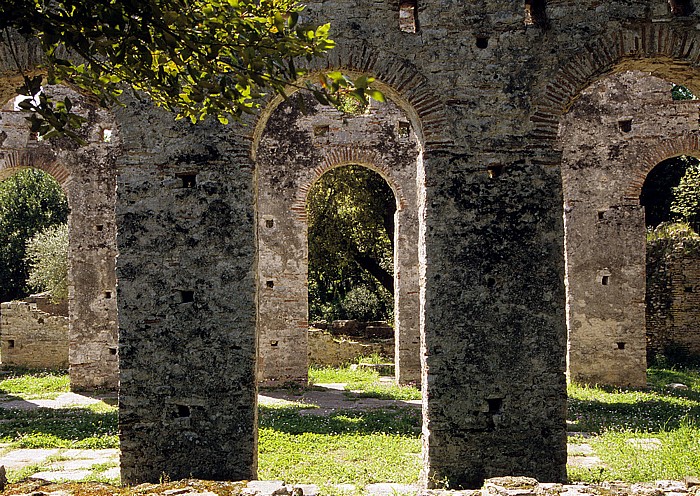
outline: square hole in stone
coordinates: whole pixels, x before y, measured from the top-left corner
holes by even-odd
[[[398,124],[398,137],[401,138],[407,138],[410,136],[411,126],[409,122],[403,121],[399,121]]]
[[[624,350],[625,348],[625,342],[617,342],[616,345],[617,349],[620,350]]]
[[[497,414],[501,412],[503,400],[502,398],[489,398],[491,399],[487,399],[487,402],[490,414]]]
[[[109,350],[109,354],[115,356],[113,355],[117,355],[117,348],[113,347],[110,347]]]
[[[105,299],[111,299],[112,297],[112,291],[105,291],[104,294]]]
[[[605,286],[609,285],[610,276],[606,275],[603,275],[601,279],[601,284]]]
[[[10,338],[7,342],[8,344],[8,348],[13,349],[11,348],[15,348],[15,340],[11,339]]]
[[[274,227],[274,220],[272,219],[267,219],[265,222],[265,224],[267,228],[271,228]]]
[[[270,289],[273,289],[274,287],[274,281],[270,280],[267,280],[266,283],[266,287]]]
[[[180,298],[180,303],[190,303],[194,301],[194,291],[190,290],[181,290],[180,292],[179,290]]]
[[[491,164],[487,166],[487,171],[490,178],[496,178],[500,176],[502,174],[504,167],[502,164]]]
[[[271,348],[272,347],[278,347],[279,343],[277,340],[274,340],[270,341]]]
[[[484,49],[488,48],[489,42],[489,38],[486,36],[477,36],[476,39],[476,46],[481,49]]]
[[[326,136],[329,132],[330,126],[328,125],[316,125],[318,126],[313,126],[313,132],[314,136],[318,137],[322,137]]]
[[[618,126],[620,131],[624,133],[628,133],[631,132],[632,128],[632,121],[633,120],[629,119],[618,120]]]
[[[406,33],[417,33],[417,4],[416,0],[401,0],[399,6],[399,30]]]
[[[95,227],[95,231],[100,232],[102,232],[104,229],[104,225],[102,224],[96,224]]]
[[[197,173],[180,173],[175,175],[182,181],[181,187],[187,189],[196,188],[196,181]]]
[[[191,411],[189,406],[188,405],[184,405],[178,404],[177,406],[176,404],[177,413],[177,417],[182,418],[186,418],[191,416]]]

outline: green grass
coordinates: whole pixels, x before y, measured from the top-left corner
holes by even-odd
[[[591,434],[570,441],[589,443],[605,467],[591,469],[570,468],[569,476],[572,481],[622,480],[632,482],[700,476],[700,370],[649,369],[648,375],[651,388],[642,390],[607,388],[571,385],[569,389],[569,420],[571,429]],[[361,485],[378,482],[416,483],[421,463],[420,411],[408,408],[391,408],[367,411],[338,411],[328,415],[312,415],[300,405],[260,406],[259,451],[259,477],[263,479],[282,479],[291,483],[315,483],[325,487],[331,484],[346,483]],[[9,448],[118,448],[116,407],[101,402],[84,408],[17,410],[0,410],[0,442],[10,443]],[[399,399],[420,397],[416,388],[401,388],[380,383],[376,371],[344,367],[339,369],[312,368],[309,375],[313,383],[340,382],[348,384],[348,389],[361,391],[360,395]],[[57,374],[43,372],[5,378],[0,384],[3,391],[14,396],[57,394],[68,380]],[[628,441],[645,438],[659,439],[661,445],[655,449],[647,449]],[[37,466],[10,473],[13,481],[42,468]],[[101,482],[106,466],[93,471],[89,478]],[[689,390],[670,390],[665,387],[670,383],[684,383]],[[27,384],[27,390],[19,390],[19,384]]]
[[[570,429],[595,434],[589,438],[572,438],[573,442],[587,442],[606,467],[591,469],[570,469],[569,478],[575,481],[597,482],[603,480],[622,480],[630,482],[652,481],[659,479],[677,479],[686,476],[700,476],[700,371],[649,369],[648,374],[650,388],[645,390],[607,388],[569,385],[569,413]],[[662,443],[658,449],[647,449],[633,444],[629,440],[656,438]],[[670,383],[682,383],[689,386],[689,390],[670,390],[665,387]]]
[[[70,384],[68,374],[64,371],[41,370],[41,371],[21,369],[10,369],[8,374],[2,377],[0,381],[0,394],[10,395],[25,399],[31,399],[42,398],[46,399],[55,397],[61,393],[68,392]]]
[[[414,386],[404,386],[391,383],[379,382],[380,377],[377,371],[363,368],[353,368],[349,365],[337,368],[331,367],[309,367],[309,383],[313,385],[325,383],[346,383],[345,390],[354,392],[357,397],[363,397],[393,400],[414,400],[421,399],[421,392]]]
[[[420,412],[409,408],[388,409],[363,412],[338,411],[328,416],[301,415],[297,408],[272,408],[260,407],[259,449],[259,479],[280,479],[289,482],[303,482],[321,484],[351,483],[361,485],[377,482],[416,483],[421,463]]]
[[[39,408],[34,410],[0,409],[0,442],[10,443],[10,448],[76,448],[91,449],[118,448],[117,425],[117,413],[115,407],[111,407],[108,411],[96,412],[89,408],[75,408],[57,409]]]

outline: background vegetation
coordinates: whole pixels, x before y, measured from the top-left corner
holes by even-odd
[[[332,170],[323,175],[310,190],[307,199],[309,226],[308,240],[309,246],[309,320],[357,319],[366,321],[379,320],[391,320],[393,309],[393,266],[395,197],[390,187],[379,174],[361,166],[347,166]]]
[[[35,169],[24,169],[0,183],[0,301],[7,301],[20,298],[29,294],[31,289],[28,283],[29,265],[26,260],[27,256],[26,246],[28,241],[39,232],[46,228],[67,223],[68,204],[59,184],[50,175]]]

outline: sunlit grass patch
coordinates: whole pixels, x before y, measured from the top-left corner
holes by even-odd
[[[309,367],[309,384],[338,383],[346,383],[345,390],[354,392],[358,397],[367,397],[391,400],[415,400],[421,398],[421,392],[414,386],[406,386],[398,385],[392,382],[380,382],[380,376],[377,371],[365,368],[348,365],[341,367]]]
[[[78,408],[56,409],[39,408],[31,410],[7,409],[0,409],[0,442],[9,443],[11,448],[78,448],[91,449],[118,448],[117,427],[117,409],[111,406],[111,410],[96,412],[88,408]]]
[[[337,412],[327,416],[301,415],[296,408],[283,408],[268,409],[261,406],[259,437],[259,478],[322,484],[351,483],[361,485],[377,482],[393,482],[416,483],[420,468],[420,412],[406,408],[365,411]]]
[[[5,394],[19,397],[24,399],[49,398],[55,398],[58,394],[70,391],[70,382],[69,377],[66,371],[42,370],[28,370],[27,369],[10,369],[7,375],[0,376],[0,394]]]
[[[700,373],[696,370],[672,370],[650,369],[648,373],[650,388],[642,390],[569,385],[569,419],[572,429],[595,434],[585,440],[593,449],[605,466],[589,469],[575,468],[569,469],[569,478],[574,481],[597,482],[604,480],[623,480],[629,482],[651,481],[661,479],[678,479],[687,476],[700,476]],[[687,390],[672,389],[666,388],[669,383],[681,383],[689,386]],[[577,442],[584,439],[575,437],[569,441]]]

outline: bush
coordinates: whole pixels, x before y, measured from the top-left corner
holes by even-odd
[[[352,289],[346,294],[341,303],[342,310],[345,318],[352,320],[366,321],[380,320],[383,315],[383,306],[377,294],[371,291],[367,287],[361,286]]]
[[[674,197],[670,209],[676,219],[686,222],[696,231],[700,231],[700,165],[696,163],[687,169],[678,186],[673,189]]]
[[[68,294],[67,276],[68,272],[68,228],[66,223],[44,229],[31,238],[27,243],[26,251],[27,255],[26,260],[29,266],[29,273],[28,284],[36,290],[50,292],[52,301],[57,302],[67,298]]]

